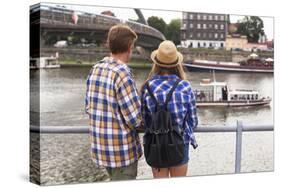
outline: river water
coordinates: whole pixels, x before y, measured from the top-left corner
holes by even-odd
[[[40,110],[36,105],[31,107],[31,124],[34,122],[32,115],[40,113],[40,125],[47,126],[53,125],[63,126],[67,125],[74,126],[88,125],[88,119],[84,112],[84,100],[86,85],[86,77],[91,67],[71,67],[50,70],[31,71],[31,82],[38,78],[40,72]],[[45,184],[54,184],[97,181],[105,180],[106,176],[104,170],[97,171],[90,168],[97,168],[91,164],[90,155],[86,153],[89,151],[88,135],[53,135],[47,134],[41,136],[40,140],[41,150],[41,181]],[[225,107],[211,108],[202,108],[198,109],[199,126],[226,126],[235,125],[237,120],[243,121],[244,124],[253,125],[273,125],[273,84],[274,79],[272,74],[252,73],[232,73],[216,72],[216,81],[223,81],[228,83],[229,88],[250,89],[254,89],[259,91],[261,96],[272,98],[270,105],[257,107],[243,107],[229,108]],[[190,149],[189,176],[200,175],[234,173],[235,149],[235,133],[196,133],[196,135],[199,146],[196,150]],[[273,132],[251,132],[247,133],[243,133],[242,158],[241,171],[246,172],[269,171],[273,171]],[[209,72],[186,72],[187,78],[194,89],[199,88],[200,79],[213,77]],[[138,89],[148,75],[149,69],[133,69],[133,73]],[[140,179],[152,177],[150,169],[142,158],[139,164],[138,178]],[[97,179],[98,174],[103,174]],[[78,148],[74,152],[73,148]]]

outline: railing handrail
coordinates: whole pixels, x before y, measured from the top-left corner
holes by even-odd
[[[74,11],[77,13],[82,14],[78,16],[83,20],[86,19],[92,18],[94,17],[98,19],[104,19],[102,18],[110,19],[110,23],[104,24],[107,25],[113,25],[117,23],[121,23],[125,22],[126,23],[135,29],[137,29],[137,31],[141,33],[146,34],[159,38],[165,39],[165,37],[161,32],[154,28],[148,25],[128,20],[124,20],[120,18],[104,15],[103,14],[91,13],[83,11],[78,10],[74,10],[63,8],[54,7],[46,5],[40,5],[39,9],[43,7],[42,11],[48,11],[52,13],[53,14],[57,14],[55,13],[61,14],[61,15],[63,19],[65,15],[69,15],[73,13],[71,12]],[[144,28],[150,29],[148,30],[150,31],[143,32]],[[66,22],[64,21],[66,20],[62,19],[58,21],[61,21]],[[52,22],[54,22],[53,18],[52,20],[51,18]]]
[[[235,155],[235,173],[240,173],[241,169],[242,147],[242,138],[243,132],[256,131],[273,131],[275,126],[271,125],[243,125],[242,121],[237,121],[237,124],[234,126],[200,126],[194,129],[194,132],[201,132],[205,133],[214,132],[236,132],[236,136]],[[90,129],[90,126],[40,126],[42,127],[32,125],[30,126],[30,130],[31,132],[44,133],[58,133],[56,134],[63,133],[72,133],[70,134],[79,133],[89,133]],[[139,130],[140,132],[144,130]]]
[[[31,125],[30,127],[30,131],[45,134],[51,133],[55,134],[55,133],[59,134],[61,133],[70,134],[74,134],[89,133],[90,127],[91,126],[37,126]],[[209,125],[205,126],[199,126],[194,129],[194,132],[204,133],[209,132],[235,132],[237,131],[237,127],[236,125],[232,126],[216,126]],[[264,131],[273,131],[274,129],[273,125],[243,125],[242,131],[245,132]],[[144,132],[140,128],[139,132]]]

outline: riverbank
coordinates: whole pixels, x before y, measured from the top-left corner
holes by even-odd
[[[57,53],[59,54],[60,60],[73,61],[75,65],[77,60],[82,62],[86,64],[89,62],[94,62],[106,56],[110,53],[108,49],[103,47],[95,47],[89,48],[73,47],[57,48],[49,46],[44,46],[46,47],[42,47],[40,52],[42,57],[48,57],[53,56]],[[246,59],[252,52],[242,51],[228,51],[224,49],[219,49],[197,48],[177,48],[182,53],[184,57],[184,61],[194,59],[209,60],[213,61],[236,62],[242,61]],[[135,49],[132,54],[132,59],[136,61],[146,61],[147,58],[149,58],[151,52],[147,50],[144,54],[140,53]],[[257,51],[259,52],[253,52],[262,58],[273,58],[273,52]]]
[[[66,60],[62,60],[64,61],[59,61],[59,63],[61,66],[62,67],[85,67],[92,66],[97,62],[83,61]],[[131,60],[127,65],[131,68],[148,69],[150,69],[152,67],[152,63],[148,61],[147,62],[136,60]]]

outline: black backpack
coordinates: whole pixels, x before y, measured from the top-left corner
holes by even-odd
[[[144,122],[150,124],[148,125],[146,124],[145,134],[143,138],[144,152],[146,161],[151,167],[160,168],[165,168],[177,165],[181,163],[183,159],[184,155],[184,146],[183,131],[176,126],[173,125],[173,121],[170,113],[168,110],[168,103],[171,97],[173,92],[180,81],[179,78],[174,84],[172,88],[169,92],[165,101],[164,104],[159,104],[152,92],[147,81],[146,87],[150,96],[151,96],[153,101],[156,105],[155,110],[150,117],[150,122]]]

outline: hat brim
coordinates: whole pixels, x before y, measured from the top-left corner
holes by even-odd
[[[156,64],[161,67],[170,68],[175,67],[182,63],[183,61],[183,55],[179,52],[177,52],[178,61],[176,63],[170,64],[169,63],[165,64],[161,63],[161,64],[157,62],[155,58],[158,52],[158,50],[154,50],[151,54],[151,60]]]

